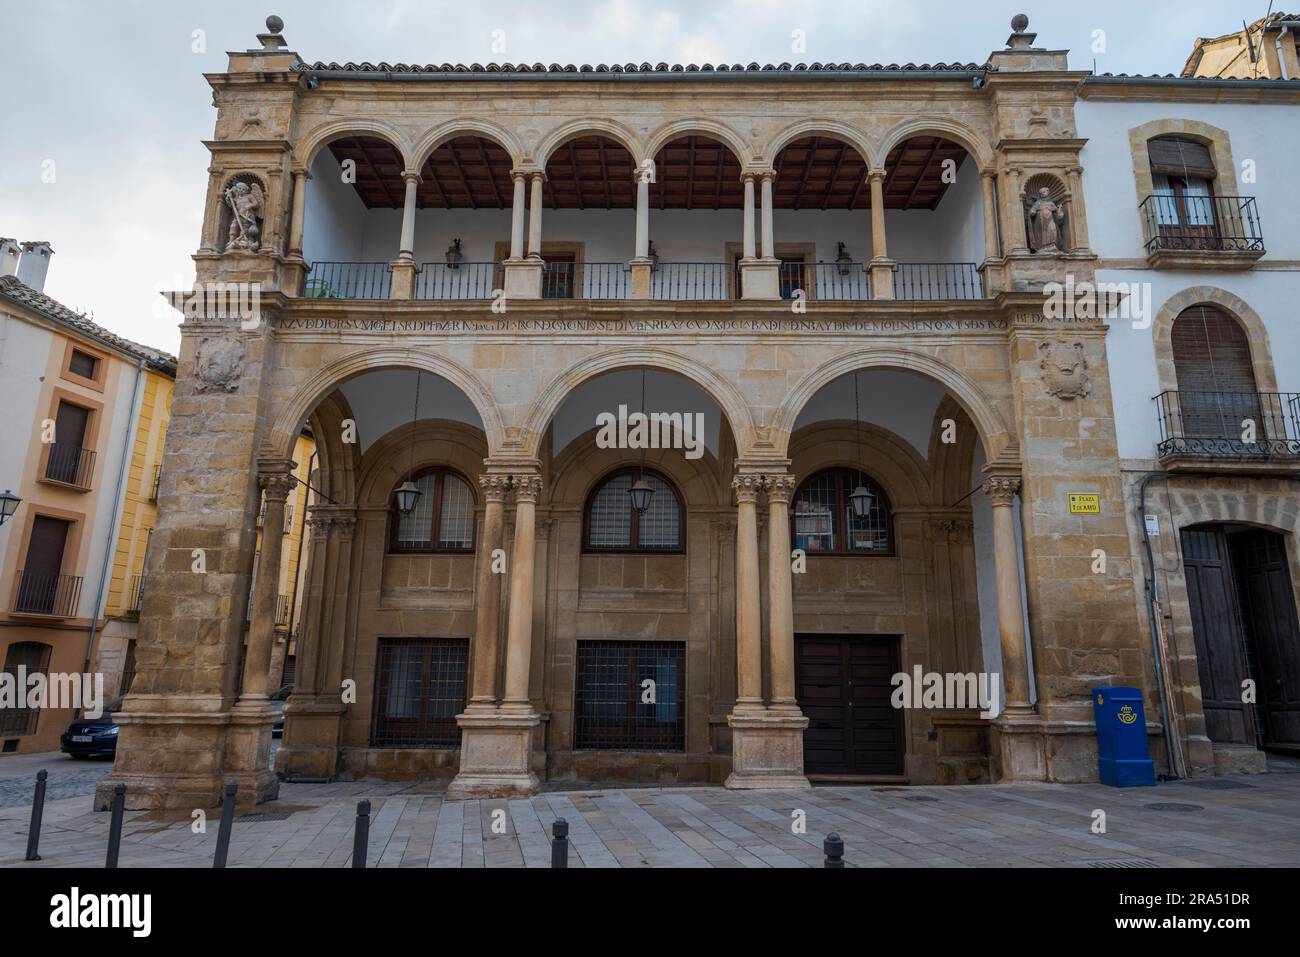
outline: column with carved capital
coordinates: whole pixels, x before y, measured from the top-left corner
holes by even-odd
[[[636,213],[634,257],[629,264],[631,279],[631,297],[635,299],[650,299],[653,262],[649,255],[650,248],[649,225],[649,188],[653,173],[653,164],[648,164],[633,171],[636,188]]]
[[[1067,219],[1072,231],[1072,243],[1068,251],[1087,253],[1090,248],[1082,175],[1083,167],[1075,165],[1068,168],[1069,195],[1066,202],[1067,212]]]
[[[992,503],[996,585],[1003,682],[1006,694],[1006,714],[1025,714],[1033,711],[1029,698],[1028,663],[1023,613],[1023,599],[1013,505],[1021,486],[1020,478],[1011,476],[992,476],[984,482],[983,490]]]
[[[262,544],[255,577],[240,703],[266,701],[273,644],[284,529],[285,501],[297,483],[292,471],[297,465],[291,461],[265,462],[259,463],[259,484],[265,495],[265,507],[262,524]]]
[[[800,714],[795,692],[794,649],[793,586],[789,509],[796,485],[795,477],[787,474],[769,474],[765,481],[769,512],[768,535],[768,592],[770,673],[771,691],[769,709]]]
[[[772,300],[780,298],[780,261],[768,255],[771,238],[770,201],[773,171],[767,170],[758,172],[747,171],[742,174],[744,198],[742,258],[738,264],[741,285],[740,296],[744,299]],[[761,229],[764,233],[762,249],[757,249],[755,240],[756,208],[755,200],[756,183],[763,193],[764,201],[762,212]]]
[[[407,170],[402,175],[405,182],[405,191],[398,257],[391,265],[392,275],[390,298],[397,299],[409,299],[413,296],[416,265],[414,257],[415,223],[417,212],[417,193],[421,178],[419,171]]]
[[[485,503],[484,523],[478,558],[476,608],[473,665],[474,678],[471,698],[467,711],[496,710],[497,657],[502,574],[496,573],[494,554],[502,547],[504,527],[504,505],[510,481],[507,475],[488,474],[478,477]]]
[[[510,258],[503,264],[504,278],[504,292],[506,299],[540,299],[542,294],[542,280],[544,265],[541,255],[541,238],[544,173],[536,170],[514,169],[512,173],[514,185]],[[531,192],[531,208],[526,208],[525,199]],[[527,230],[525,246],[525,223],[527,219]]]
[[[303,255],[304,226],[307,185],[310,175],[305,166],[293,169],[292,184],[292,200],[288,246],[282,281],[282,288],[286,295],[296,296],[301,294],[306,270],[306,265]]]
[[[738,696],[736,704],[736,711],[762,710],[761,611],[757,506],[763,483],[761,474],[737,475],[733,480],[737,503],[736,579],[737,683]]]
[[[884,184],[887,176],[885,169],[872,169],[868,174],[871,208],[872,257],[869,264],[871,297],[878,300],[892,300],[896,297],[893,284],[895,261],[890,258],[888,252],[885,216]]]

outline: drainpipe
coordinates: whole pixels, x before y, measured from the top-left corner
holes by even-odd
[[[117,541],[117,531],[124,499],[124,490],[138,424],[137,404],[139,400],[140,385],[144,374],[145,362],[142,358],[138,363],[133,386],[126,439],[123,449],[113,501],[113,511],[100,572],[95,604],[93,608],[83,666],[83,674],[89,673],[98,627],[98,620],[108,582]],[[82,709],[78,708],[75,717],[80,717]]]

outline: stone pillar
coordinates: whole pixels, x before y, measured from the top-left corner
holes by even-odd
[[[639,167],[634,174],[636,185],[636,212],[635,255],[629,265],[631,276],[631,299],[650,299],[653,264],[649,256],[650,243],[649,234],[649,187],[652,177],[652,167]]]
[[[531,174],[531,194],[528,249],[528,256],[538,258],[542,257],[542,229],[544,172],[536,171]]]
[[[533,731],[541,722],[531,705],[529,683],[532,648],[535,545],[535,506],[541,490],[541,479],[535,470],[514,474],[510,482],[515,492],[516,510],[508,612],[505,693],[500,707],[493,709],[483,703],[475,710],[468,709],[457,719],[462,731],[460,769],[445,795],[452,800],[531,795],[540,782],[531,767]]]
[[[513,188],[513,196],[511,230],[511,242],[509,258],[513,260],[521,260],[525,255],[524,243],[526,212],[526,174],[519,170],[512,170]]]
[[[1004,246],[1008,254],[1028,254],[1029,250],[1026,232],[1023,189],[1021,178],[1022,171],[1015,166],[1007,169],[1006,177],[1008,186],[1007,195],[1004,199],[1004,207],[1008,214],[1003,226],[1010,225],[1003,237]]]
[[[1069,195],[1067,201],[1067,223],[1071,229],[1073,243],[1068,251],[1087,253],[1090,249],[1082,176],[1082,167],[1076,165],[1068,168]]]
[[[742,299],[774,300],[780,298],[779,263],[773,258],[759,259],[756,254],[755,239],[755,179],[759,174],[748,172],[741,175],[744,186],[744,231],[742,246],[743,256],[738,265],[741,285],[740,295]]]
[[[754,174],[745,172],[742,176],[744,192],[742,250],[742,258],[749,260],[756,258],[755,245],[755,203]]]
[[[262,523],[262,543],[253,586],[253,596],[240,699],[240,704],[262,702],[267,699],[278,593],[284,530],[285,499],[297,484],[292,471],[296,464],[292,462],[265,462],[259,463],[259,483],[265,494],[266,505]]]
[[[506,299],[541,299],[544,262],[541,258],[542,173],[524,170],[513,170],[514,188],[511,229],[511,254],[504,265],[504,293]],[[531,216],[528,223],[527,251],[525,247],[525,205],[526,183],[531,176],[532,186]]]
[[[886,173],[882,168],[868,172],[871,202],[872,258],[869,264],[870,281],[872,298],[880,300],[892,300],[894,296],[893,273],[896,263],[888,255],[885,215],[884,184]]]
[[[304,167],[293,171],[293,193],[288,256],[301,258],[303,250],[303,234],[304,228],[306,191],[309,173]]]
[[[761,195],[761,254],[763,259],[774,259],[773,194],[774,172],[766,172],[762,174]]]
[[[996,171],[991,169],[981,170],[981,177],[983,208],[984,255],[986,260],[1000,258],[1001,252],[998,245],[997,212],[996,199]]]
[[[390,298],[397,299],[411,299],[413,294],[416,265],[414,258],[415,222],[417,203],[417,189],[421,179],[418,172],[408,170],[402,174],[405,182],[405,193],[398,259],[391,264],[392,278]]]
[[[472,711],[495,710],[497,701],[496,690],[498,637],[502,575],[493,572],[493,553],[502,547],[504,527],[504,507],[509,481],[506,475],[489,474],[478,477],[485,501],[485,514],[478,559],[473,667],[474,674],[471,698],[467,710]]]
[[[769,511],[768,534],[768,594],[770,673],[771,693],[769,709],[800,714],[795,692],[794,631],[789,505],[795,491],[795,477],[787,474],[771,474],[765,479]]]
[[[805,788],[811,786],[803,773],[803,732],[808,723],[793,703],[792,680],[789,704],[775,700],[770,710],[762,702],[761,653],[758,538],[756,504],[765,480],[760,474],[743,473],[732,480],[738,501],[736,570],[737,702],[727,721],[732,731],[733,768],[725,783],[728,788]],[[785,652],[773,649],[773,666],[784,668]],[[785,677],[779,679],[773,674],[773,695],[785,691]],[[785,549],[785,581],[789,582],[789,549]],[[773,552],[770,559],[770,571],[778,560]],[[792,622],[791,618],[790,662],[792,666]],[[777,499],[785,494],[778,483]],[[788,546],[788,521],[785,539]]]

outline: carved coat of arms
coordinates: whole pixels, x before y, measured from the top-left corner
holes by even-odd
[[[1039,345],[1041,376],[1048,392],[1059,399],[1068,400],[1087,397],[1090,393],[1091,385],[1084,345],[1080,342],[1069,343],[1058,341],[1046,341]]]
[[[245,351],[244,343],[235,337],[203,338],[196,351],[195,362],[195,374],[198,392],[210,392],[214,391],[231,392],[236,391]]]

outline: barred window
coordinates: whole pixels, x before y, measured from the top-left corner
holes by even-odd
[[[597,552],[679,552],[683,550],[683,506],[675,487],[659,473],[633,468],[618,471],[607,477],[589,497],[585,513],[586,519],[585,550]],[[643,514],[638,514],[632,505],[630,489],[641,476],[654,490],[649,507]]]
[[[371,741],[371,747],[405,748],[457,747],[461,738],[455,717],[464,710],[468,664],[468,639],[412,639],[380,638],[376,668],[376,688]]]
[[[475,499],[469,484],[456,473],[443,469],[429,469],[417,474],[413,480],[421,494],[410,514],[402,515],[393,507],[391,550],[398,552],[472,552],[475,520]]]
[[[802,549],[809,554],[867,555],[893,555],[893,545],[889,503],[883,489],[866,474],[850,468],[837,468],[823,471],[811,476],[798,488],[791,510],[792,536],[795,548]],[[857,517],[849,497],[860,483],[873,495],[871,508],[865,516]]]
[[[21,706],[25,704],[30,684],[19,682],[20,668],[26,669],[21,673],[27,683],[34,674],[48,674],[53,646],[41,642],[25,641],[12,643],[6,651],[3,672],[11,677],[19,699],[19,706],[0,709],[0,736],[9,737],[30,735],[36,732],[40,709]]]
[[[592,640],[577,642],[575,701],[575,749],[582,750],[685,751],[685,704],[684,643],[663,641],[645,642]]]

